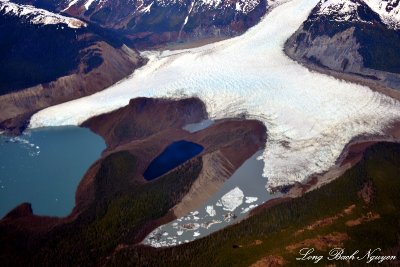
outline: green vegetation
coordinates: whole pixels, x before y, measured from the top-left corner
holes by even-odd
[[[333,182],[317,190],[310,192],[299,198],[286,201],[270,208],[261,210],[255,215],[237,224],[204,238],[184,245],[171,248],[157,249],[133,244],[142,239],[147,232],[155,227],[154,221],[168,214],[168,210],[182,198],[198,175],[202,167],[201,158],[195,158],[174,171],[149,183],[133,182],[132,176],[135,172],[136,157],[127,152],[118,152],[109,156],[102,162],[96,175],[96,202],[73,223],[61,226],[43,237],[29,236],[28,242],[23,231],[16,229],[0,229],[0,261],[2,266],[99,266],[247,266],[269,255],[282,257],[287,266],[310,266],[310,262],[295,261],[299,247],[290,250],[286,248],[303,242],[332,234],[339,233],[347,237],[338,243],[330,246],[341,246],[349,252],[359,250],[363,252],[371,248],[380,247],[385,251],[384,255],[396,255],[399,247],[400,225],[400,144],[381,143],[374,146],[368,150],[362,161]],[[322,239],[322,245],[327,246],[314,253],[317,255],[327,255],[328,243]],[[369,214],[376,214],[375,218],[368,220],[359,220]],[[365,266],[365,262],[351,261],[350,265]],[[326,266],[329,262],[323,260],[313,266]],[[335,262],[337,266],[348,266],[346,262]],[[349,221],[360,221],[357,223],[349,227]],[[316,221],[328,221],[318,225]],[[351,212],[345,212],[352,205]],[[307,247],[316,247],[312,244]]]
[[[156,249],[140,246],[134,246],[121,250],[107,263],[111,266],[121,266],[125,265],[138,266],[247,266],[266,256],[271,255],[283,257],[288,266],[309,266],[311,262],[299,262],[294,259],[299,256],[297,250],[293,253],[289,252],[286,247],[320,235],[321,236],[336,232],[348,234],[349,239],[342,244],[346,251],[365,250],[378,247],[385,249],[399,247],[400,221],[400,145],[394,144],[379,144],[370,149],[366,155],[364,160],[348,171],[340,178],[318,190],[306,194],[302,197],[285,202],[266,210],[240,223],[210,236],[188,244],[172,248],[162,249]],[[336,219],[331,224],[324,226],[295,235],[297,231],[316,221],[342,213],[344,209],[353,204],[357,205],[352,212]],[[370,221],[365,221],[358,225],[350,227],[344,223],[349,220],[354,220],[370,212],[379,213],[380,218]],[[359,196],[359,192],[369,183],[373,187],[372,203],[368,204]],[[365,262],[351,261],[351,265],[365,266]],[[323,266],[333,262],[322,261],[314,266]],[[327,251],[315,253],[319,255],[327,255]],[[254,245],[256,240],[261,240],[262,244]],[[341,265],[347,262],[336,262]]]
[[[131,242],[146,234],[142,231],[156,219],[165,216],[168,212],[188,191],[201,170],[202,166],[202,158],[194,158],[173,171],[149,183],[133,182],[136,169],[136,158],[128,152],[122,151],[110,155],[102,161],[95,179],[95,201],[77,220],[72,223],[60,226],[52,231],[45,237],[36,238],[32,243],[24,243],[25,237],[17,231],[10,231],[10,229],[0,229],[0,246],[1,250],[0,261],[2,266],[25,266],[33,264],[39,266],[97,266],[121,243]]]

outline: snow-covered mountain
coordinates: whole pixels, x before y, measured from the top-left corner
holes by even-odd
[[[53,13],[43,9],[36,8],[30,5],[19,5],[11,2],[7,0],[0,0],[0,15],[16,16],[25,21],[34,24],[65,24],[71,28],[78,28],[85,27],[88,25],[81,20],[74,18],[68,17],[58,14]]]
[[[390,28],[399,29],[400,27],[400,0],[364,0],[364,1],[373,11],[377,13],[385,24],[387,24]]]
[[[400,18],[399,14],[400,8],[399,4],[400,0],[321,0],[313,10],[307,19],[294,35],[286,42],[286,51],[291,57],[304,63],[308,63],[335,71],[352,75],[351,79],[363,82],[372,82],[378,86],[388,87],[400,91]]]
[[[369,21],[365,17],[366,8],[368,8],[379,16],[382,22],[384,22],[389,28],[396,29],[400,29],[400,6],[399,4],[400,0],[322,0],[317,6],[314,13],[317,15],[324,15],[328,17],[337,21],[357,21],[369,23]]]
[[[209,37],[232,36],[243,32],[257,23],[266,12],[268,4],[266,0],[66,0],[60,1],[50,0],[15,0],[21,3],[26,3],[64,13],[87,20],[105,27],[121,31],[132,40],[148,45],[187,39],[200,39]]]
[[[177,5],[184,7],[188,4],[192,7],[192,12],[200,12],[205,10],[218,9],[230,9],[234,8],[238,12],[246,14],[252,11],[260,2],[260,0],[238,0],[234,1],[220,0],[206,0],[192,1],[188,2],[183,0],[141,0],[137,1],[131,0],[125,3],[131,5],[134,11],[133,13],[150,13],[153,6],[165,7]],[[87,10],[92,9],[98,10],[108,6],[112,6],[115,1],[109,0],[67,0],[62,2],[61,6],[63,6],[65,11],[72,9],[83,9]]]

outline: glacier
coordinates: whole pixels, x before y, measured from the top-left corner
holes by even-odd
[[[192,49],[173,51],[149,51],[141,53],[149,58],[148,64],[135,71],[132,75],[103,91],[80,99],[47,108],[35,114],[30,121],[30,128],[49,126],[78,125],[90,117],[128,105],[130,99],[137,97],[161,97],[180,98],[190,96],[197,96],[205,102],[211,120],[244,115],[248,117],[261,120],[267,126],[268,140],[263,154],[264,166],[263,176],[267,177],[267,187],[275,187],[304,181],[313,174],[326,171],[333,165],[345,147],[354,137],[366,135],[380,135],[388,124],[400,118],[400,106],[398,101],[371,90],[367,87],[342,81],[329,76],[311,71],[288,58],[283,51],[284,43],[299,27],[319,0],[292,0],[283,2],[275,7],[255,26],[242,35],[234,38]]]

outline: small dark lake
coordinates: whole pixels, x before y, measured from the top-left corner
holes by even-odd
[[[154,179],[164,174],[178,166],[202,152],[204,148],[198,144],[182,140],[181,141],[177,141],[167,146],[165,150],[151,162],[146,170],[143,175],[145,179],[149,181]]]

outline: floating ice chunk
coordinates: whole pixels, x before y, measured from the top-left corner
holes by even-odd
[[[240,212],[243,214],[248,212],[252,209],[258,206],[257,204],[253,204],[248,207],[242,210],[244,211]]]
[[[256,197],[246,197],[245,199],[245,203],[250,204],[258,200],[258,198]]]
[[[223,221],[217,220],[211,220],[213,221],[206,222],[201,225],[202,227],[207,229],[212,226],[212,225],[221,223]]]
[[[197,231],[193,233],[193,237],[195,237],[200,236],[200,232]]]
[[[214,217],[216,214],[216,212],[213,206],[214,205],[209,205],[207,206],[206,207],[206,211],[210,217]]]
[[[184,231],[180,230],[178,232],[177,230],[177,235],[180,236],[184,233],[182,232]]]
[[[223,209],[229,211],[233,212],[236,208],[240,206],[243,202],[244,195],[242,189],[241,191],[239,187],[236,187],[230,191],[221,198],[222,206],[223,204]]]

